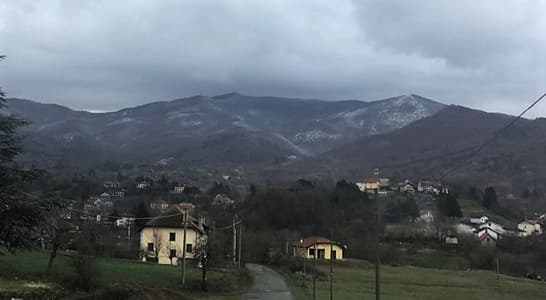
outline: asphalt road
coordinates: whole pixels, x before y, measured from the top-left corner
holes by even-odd
[[[254,280],[254,285],[247,293],[242,296],[242,300],[256,299],[263,300],[293,300],[293,297],[281,275],[269,268],[261,265],[251,264],[246,264],[246,266]]]

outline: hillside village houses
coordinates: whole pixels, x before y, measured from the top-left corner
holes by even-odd
[[[150,202],[150,209],[156,211],[163,212],[169,208],[170,206],[168,202],[159,198],[157,198]]]
[[[358,186],[361,191],[366,192],[371,194],[376,192],[379,194],[386,194],[389,189],[390,191],[390,179],[388,178],[372,177],[366,177],[355,181],[357,186]]]
[[[336,260],[340,260],[344,259],[344,254],[345,246],[337,242],[331,241],[324,237],[315,236],[302,239],[292,245],[293,249],[293,255],[309,259],[321,259],[328,260],[332,259]]]
[[[466,221],[456,225],[455,229],[458,234],[465,235],[473,235],[482,242],[483,245],[494,245],[496,241],[506,236],[513,236],[526,237],[539,235],[543,235],[543,229],[544,221],[540,219],[529,219],[527,218],[518,224],[517,225],[517,229],[508,229],[497,223],[492,221],[489,217],[485,216],[480,217],[471,218]]]
[[[376,176],[368,177],[358,178],[355,183],[361,191],[371,194],[376,192],[380,195],[385,195],[393,191],[398,191],[404,193],[426,193],[436,195],[443,193],[448,194],[449,190],[448,187],[437,181],[429,180],[419,180],[416,186],[412,181],[408,179],[393,185],[390,178],[384,178]]]
[[[146,181],[142,181],[142,182],[137,183],[136,188],[138,190],[146,190],[146,189],[150,188],[150,183]]]
[[[185,245],[183,244],[184,236],[184,210],[183,206],[175,205],[159,216],[146,223],[140,234],[140,243],[141,257],[142,261],[155,262],[162,264],[178,264],[178,260],[182,258],[184,251],[186,259],[192,259],[196,258],[196,251],[199,247],[201,243],[206,243],[207,239],[207,226],[204,218],[196,218],[187,213],[187,220],[186,241]]]
[[[105,181],[103,184],[103,187],[106,189],[119,189],[121,188],[121,184],[118,182],[109,181]]]
[[[538,235],[542,235],[543,233],[543,224],[540,220],[534,219],[525,219],[517,225],[518,230],[519,232],[519,236],[525,237],[529,236]]]
[[[184,192],[185,188],[185,187],[186,186],[177,184],[174,188],[174,193],[178,193],[180,194]]]
[[[218,207],[228,208],[234,205],[235,203],[235,201],[225,194],[217,194],[214,198],[211,204],[214,206],[220,206]]]
[[[399,191],[405,193],[415,193],[416,191],[416,190],[413,184],[408,180],[405,181],[399,184]]]

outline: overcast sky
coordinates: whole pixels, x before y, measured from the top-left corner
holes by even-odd
[[[0,66],[0,84],[10,96],[57,103],[77,109],[110,110],[161,100],[168,100],[197,94],[214,95],[235,91],[246,94],[320,98],[372,100],[413,93],[446,103],[516,114],[546,90],[546,0],[527,1],[469,0],[447,1],[284,0],[258,1],[183,1],[126,1],[118,0],[70,1],[0,0],[0,53],[9,56]],[[529,115],[546,116],[546,101]]]

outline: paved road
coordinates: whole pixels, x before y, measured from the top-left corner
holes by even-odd
[[[281,275],[269,268],[260,265],[252,264],[246,264],[246,266],[254,280],[254,285],[247,293],[242,296],[242,300],[256,299],[263,300],[293,300],[293,297]]]

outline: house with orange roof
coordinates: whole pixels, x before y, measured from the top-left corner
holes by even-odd
[[[324,237],[315,236],[304,238],[297,242],[293,244],[293,256],[303,257],[309,259],[322,259],[327,260],[331,259],[338,260],[342,260],[344,257],[344,253],[346,246],[338,242],[332,241]]]

